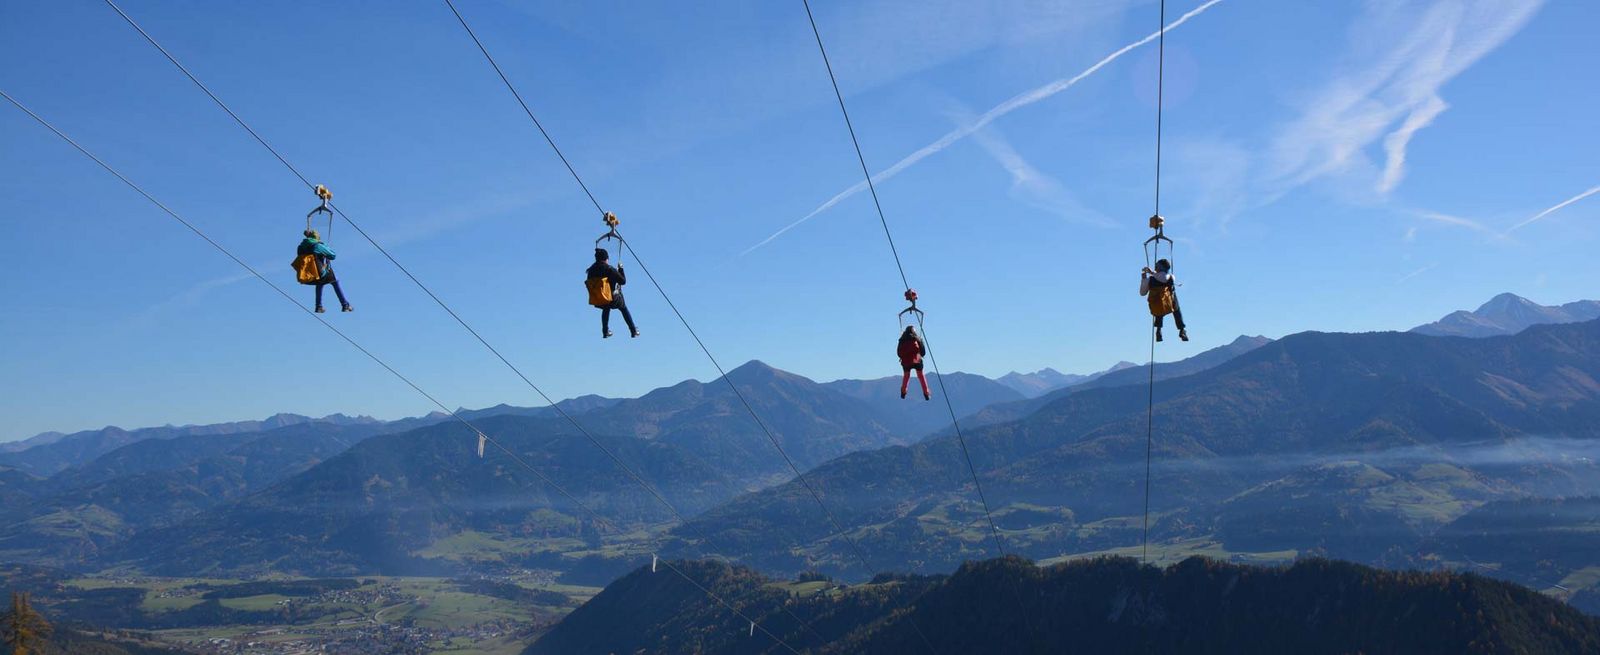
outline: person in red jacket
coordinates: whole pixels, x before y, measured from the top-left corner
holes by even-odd
[[[917,335],[913,326],[908,326],[899,339],[897,351],[903,370],[902,386],[900,395],[902,399],[906,398],[911,372],[915,371],[923,392],[925,400],[931,400],[931,394],[924,374],[922,358],[926,355],[926,348],[923,342]]]

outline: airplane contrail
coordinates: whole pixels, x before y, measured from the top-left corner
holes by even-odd
[[[1597,193],[1600,193],[1600,186],[1596,186],[1562,202],[1542,211],[1530,218],[1506,230],[1505,235],[1508,235],[1514,231],[1539,220],[1557,211]]]
[[[1224,0],[1209,0],[1203,4],[1186,13],[1156,32],[1119,49],[1072,77],[1060,79],[1015,96],[987,111],[970,124],[956,128],[935,141],[900,160],[890,167],[872,177],[874,184],[889,179],[914,164],[985,127],[996,120],[1018,109],[1044,100],[1066,90],[1132,50],[1157,40],[1163,32],[1174,29]],[[867,189],[867,181],[861,181],[837,194],[803,217],[784,227],[765,239],[740,253],[741,257],[769,243],[847,198]]]

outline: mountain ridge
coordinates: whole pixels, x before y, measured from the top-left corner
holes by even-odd
[[[1035,398],[1063,388],[1092,381],[1111,373],[1138,366],[1134,362],[1120,361],[1107,369],[1087,374],[1067,374],[1048,367],[1029,373],[1013,371],[999,377],[994,380],[1020,393],[1027,398]]]
[[[265,419],[179,426],[172,425],[127,429],[114,426],[65,434],[53,431],[11,443],[12,450],[0,453],[0,464],[27,471],[42,477],[53,475],[73,466],[90,461],[123,446],[148,439],[169,439],[188,436],[222,436],[264,431],[284,427],[314,423],[325,423],[331,425],[377,425],[385,422],[365,416],[352,417],[337,413],[318,418],[289,413],[277,413]]]
[[[1146,384],[1153,373],[1154,379],[1160,381],[1201,372],[1222,364],[1273,341],[1266,337],[1241,335],[1229,343],[1177,361],[1155,363],[1153,371],[1138,365],[1126,366],[1118,365],[1086,380],[1039,396],[1015,402],[992,404],[962,418],[962,426],[977,427],[1018,420],[1067,395],[1099,388]]]
[[[1600,318],[1600,301],[1580,300],[1554,306],[1544,306],[1512,293],[1500,293],[1472,311],[1460,310],[1450,313],[1438,321],[1412,328],[1411,332],[1433,336],[1456,336],[1476,338],[1514,334],[1535,325],[1581,322]]]

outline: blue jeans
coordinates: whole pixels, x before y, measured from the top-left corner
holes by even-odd
[[[325,285],[332,285],[335,293],[341,304],[341,308],[349,305],[335,276],[331,272],[315,285],[315,307],[319,309],[323,307],[322,299],[323,297],[323,290]]]
[[[624,320],[629,328],[630,332],[637,332],[634,322],[628,309],[620,293],[618,293],[610,304],[602,307],[602,328],[603,332],[609,332],[609,322],[612,309],[616,309],[620,311]]]

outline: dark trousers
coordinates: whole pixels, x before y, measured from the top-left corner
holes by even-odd
[[[1173,311],[1174,323],[1179,330],[1185,330],[1186,326],[1177,297],[1173,295]],[[1158,316],[1154,318],[1156,328],[1163,327],[1164,321],[1164,316]]]
[[[331,284],[340,302],[342,307],[349,304],[344,295],[338,281],[334,275],[331,273],[315,285],[315,308],[322,308],[323,304],[322,300],[324,286]]]
[[[603,332],[609,332],[609,323],[612,309],[615,309],[620,311],[624,320],[629,328],[630,332],[637,332],[634,322],[622,296],[618,293],[610,305],[602,306],[602,312],[601,319]]]

